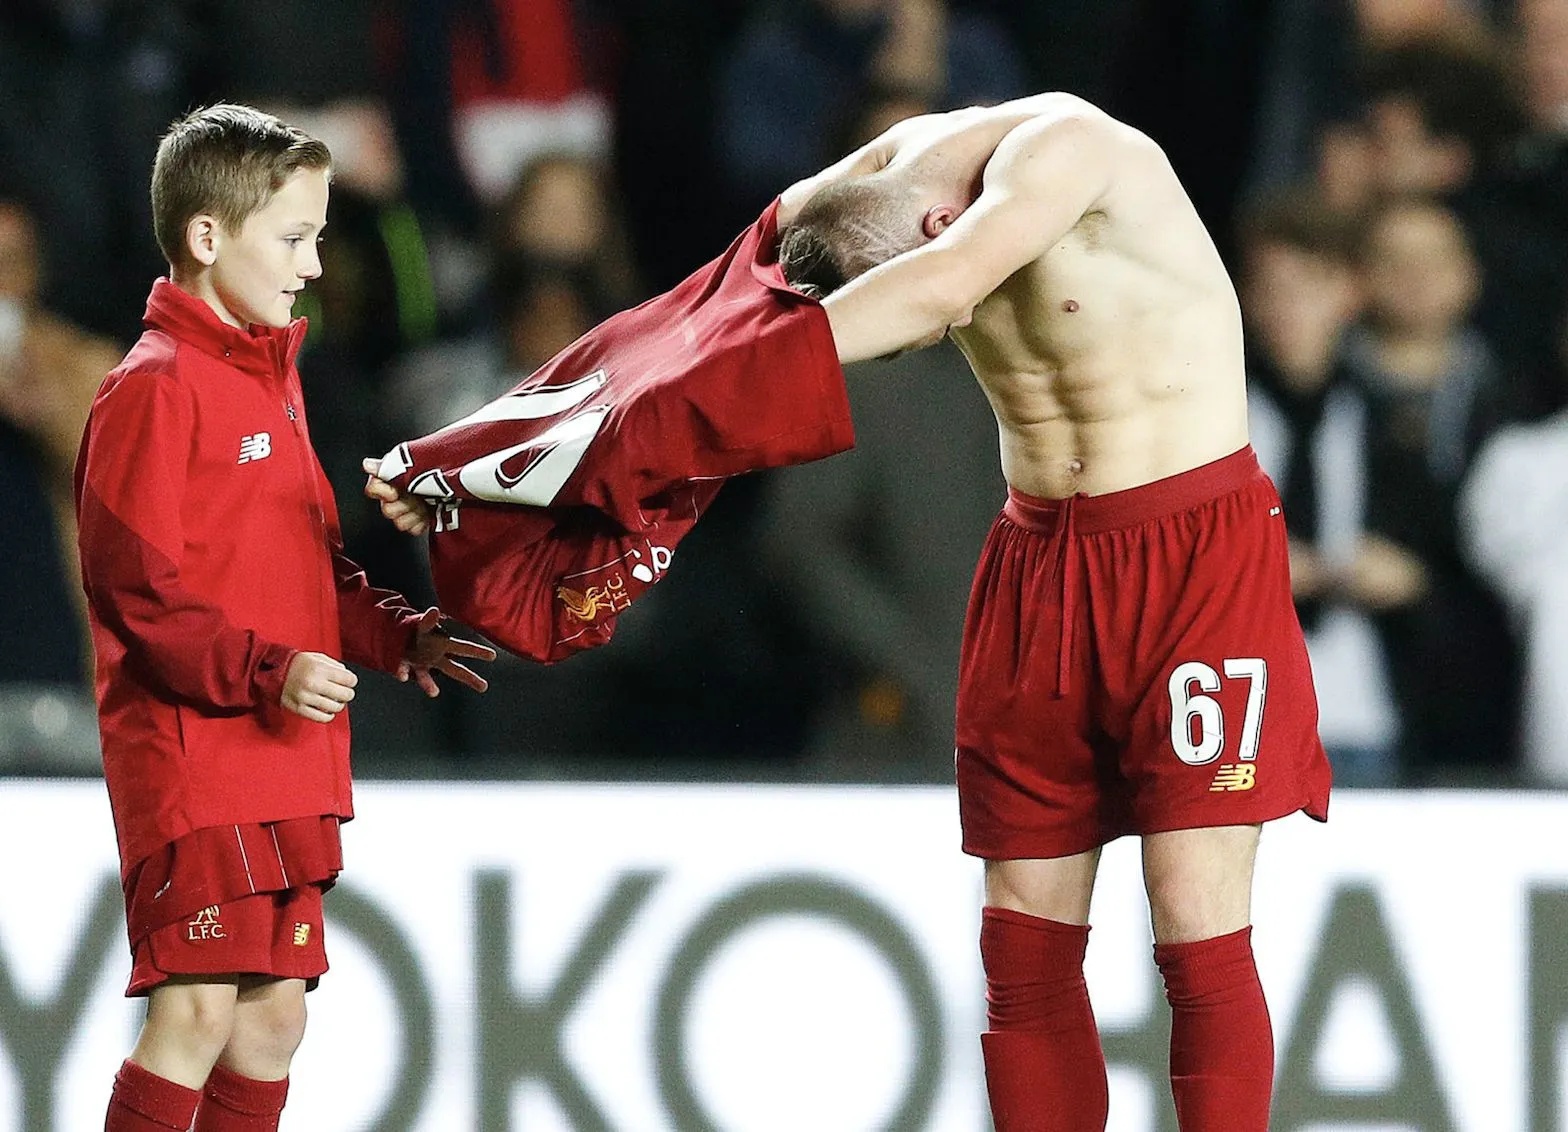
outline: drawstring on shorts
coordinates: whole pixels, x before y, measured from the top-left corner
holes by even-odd
[[[1065,697],[1070,687],[1071,667],[1077,582],[1075,504],[1079,497],[1076,493],[1063,499],[1053,537],[1052,552],[1055,558],[1056,581],[1061,591],[1061,618],[1056,696],[1061,698]]]

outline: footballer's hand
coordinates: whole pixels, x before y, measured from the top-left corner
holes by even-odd
[[[377,502],[383,515],[401,531],[416,536],[427,534],[433,520],[433,509],[430,504],[421,498],[403,493],[392,484],[379,478],[380,460],[366,457],[362,462],[362,468],[369,476],[364,492],[367,497]]]
[[[286,672],[282,695],[282,707],[309,720],[320,723],[330,722],[354,697],[358,677],[338,660],[319,652],[298,652],[292,659]]]
[[[478,692],[484,692],[488,686],[487,681],[454,658],[493,661],[497,655],[494,649],[482,644],[449,636],[438,608],[432,607],[424,612],[416,626],[406,655],[396,673],[398,680],[406,682],[411,676],[426,695],[433,698],[440,693],[433,674],[438,671]]]

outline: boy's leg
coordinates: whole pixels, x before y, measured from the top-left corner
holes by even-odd
[[[186,1132],[194,1117],[202,1086],[230,1038],[238,990],[236,981],[222,976],[175,976],[150,990],[147,1018],[134,1051],[117,1074],[106,1117],[105,1132]]]
[[[986,862],[987,905],[982,914],[981,950],[987,981],[989,1030],[981,1037],[992,1116],[998,1132],[1089,1132],[1106,1127],[1108,1097],[1105,1063],[1083,973],[1089,905],[1100,853],[1096,850],[1063,858]]]
[[[1251,948],[1250,897],[1259,826],[1250,825],[1173,831],[1144,836],[1144,869],[1156,940],[1155,957],[1164,979],[1172,1014],[1170,1074],[1181,1132],[1266,1132],[1273,1084],[1273,1035]]]
[[[287,1097],[289,1065],[303,1037],[306,1015],[304,979],[254,979],[242,981],[238,994],[231,1037],[208,1078],[193,1132],[274,1132]]]

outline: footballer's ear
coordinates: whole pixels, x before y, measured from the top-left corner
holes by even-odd
[[[934,239],[957,219],[962,210],[952,205],[944,204],[935,206],[927,210],[922,219],[922,233],[929,239]]]
[[[187,223],[185,234],[187,250],[194,261],[203,266],[210,266],[215,262],[221,237],[221,227],[216,218],[208,214],[197,214]]]

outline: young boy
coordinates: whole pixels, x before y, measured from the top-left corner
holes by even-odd
[[[492,649],[448,637],[437,609],[418,613],[399,594],[373,588],[343,554],[335,503],[309,440],[294,360],[306,330],[290,311],[299,289],[321,272],[316,243],[326,222],[331,158],[324,144],[250,107],[220,104],[175,122],[159,147],[151,182],[156,235],[172,269],[150,292],[142,339],[104,382],[91,411],[75,472],[82,570],[96,652],[96,685],[105,770],[119,843],[134,969],[126,994],[149,996],[146,1022],[134,1051],[117,1073],[106,1132],[276,1130],[286,1095],[289,1063],[304,1031],[304,994],[325,970],[321,897],[340,869],[339,823],[352,817],[346,712],[357,678],[337,657],[389,671],[435,695],[437,670],[481,692],[486,684],[456,658],[492,659]]]

